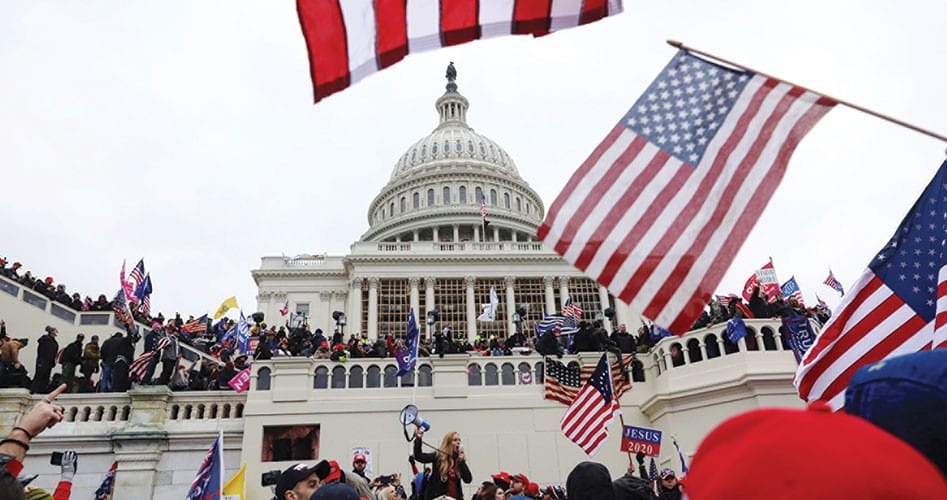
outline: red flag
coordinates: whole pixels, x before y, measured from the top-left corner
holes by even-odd
[[[538,0],[527,2],[464,0],[432,2],[409,2],[401,0],[297,0],[297,11],[309,54],[310,70],[316,102],[349,86],[367,76],[395,64],[409,54],[465,43],[478,39],[513,34],[530,34],[538,36],[595,21],[622,12],[622,0]]]
[[[550,208],[537,234],[545,243],[632,308],[675,334],[684,334],[698,318],[783,177],[793,150],[815,123],[835,104],[832,100],[777,80],[748,72],[728,69],[681,50],[575,173]]]
[[[769,302],[774,302],[780,289],[772,260],[753,273],[750,278],[746,281],[743,292],[744,299],[748,302],[751,300],[754,287],[759,286],[766,296]]]

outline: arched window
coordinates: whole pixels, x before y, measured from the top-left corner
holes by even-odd
[[[483,198],[483,192],[481,187],[476,187],[475,191],[475,195],[476,197],[474,201],[474,202],[479,204]]]
[[[495,364],[490,363],[485,366],[485,385],[492,386],[499,385],[499,375],[497,367]]]
[[[402,213],[406,211],[406,198],[404,197],[402,197],[400,201],[400,209]]]
[[[413,208],[418,209],[420,206],[420,196],[417,192],[413,194]]]
[[[501,368],[502,385],[515,385],[516,381],[516,375],[514,371],[514,366],[509,363],[504,363]]]
[[[427,194],[427,206],[433,206],[435,203],[435,197],[434,190],[432,189],[428,189]]]
[[[392,387],[398,387],[398,378],[396,375],[398,368],[393,365],[389,365],[385,367],[384,371],[383,386],[387,388]]]
[[[337,366],[332,370],[331,387],[334,389],[344,389],[346,382],[346,375],[344,366]]]
[[[703,359],[698,339],[690,339],[687,343],[687,349],[689,358],[692,363],[700,361]]]
[[[376,365],[370,365],[367,370],[366,383],[366,387],[371,388],[376,388],[380,387],[380,383],[381,375],[380,376],[381,369]]]
[[[518,212],[522,210],[521,201],[521,200],[518,196],[515,200],[516,206],[516,211],[518,211]]]
[[[773,330],[768,327],[764,327],[761,329],[764,349],[768,351],[774,351],[778,350]]]
[[[418,387],[428,387],[432,386],[433,381],[432,374],[432,367],[429,365],[421,365],[418,369]]]
[[[464,204],[468,203],[467,202],[467,191],[465,186],[460,186],[459,189],[459,203]]]
[[[446,186],[443,189],[443,203],[446,204],[450,204],[451,200],[451,194],[450,187]]]
[[[349,388],[362,388],[364,384],[364,375],[363,368],[358,365],[353,365],[349,372]]]
[[[393,216],[395,211],[395,206],[394,202],[392,202],[390,203],[389,212],[389,216]]]
[[[271,372],[269,368],[263,367],[258,371],[257,376],[257,390],[270,390],[270,378]]]
[[[324,366],[320,366],[315,370],[314,383],[314,389],[324,389],[328,388],[328,369]]]
[[[498,205],[497,204],[497,193],[495,189],[491,189],[490,192],[490,204],[494,206]]]
[[[474,363],[468,366],[468,386],[478,386],[482,385],[482,376],[480,366]]]
[[[720,352],[720,347],[716,335],[711,334],[704,337],[705,348],[707,352],[707,358],[710,359],[718,357],[722,354]]]
[[[512,208],[511,207],[511,204],[510,197],[509,193],[504,193],[503,198],[504,196],[504,207],[508,209]]]

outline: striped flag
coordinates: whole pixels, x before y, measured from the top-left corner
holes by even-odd
[[[283,307],[279,311],[281,316],[286,316],[289,312],[289,302],[288,298],[285,302]]]
[[[562,314],[567,317],[578,319],[580,318],[583,311],[580,305],[573,302],[570,298],[566,298],[563,304]]]
[[[157,342],[154,349],[143,353],[134,360],[129,367],[129,375],[136,375],[136,380],[142,380],[149,364],[151,359],[159,352],[169,345],[170,345],[172,341],[170,337],[166,335]]]
[[[567,405],[572,403],[580,389],[583,382],[587,381],[592,374],[596,366],[591,364],[580,367],[576,365],[566,365],[559,361],[551,358],[546,358],[546,365],[544,377],[544,399],[555,400]],[[622,357],[622,367],[612,365],[610,366],[616,398],[620,398],[624,393],[631,389],[631,384],[624,379],[623,370],[627,370],[635,357],[631,354],[627,354]]]
[[[568,318],[564,316],[544,314],[544,319],[538,322],[536,326],[537,335],[541,335],[550,331],[555,332],[557,336],[564,335],[572,335],[578,332],[578,328],[574,318]]]
[[[117,462],[113,462],[113,463],[105,475],[101,484],[95,492],[94,500],[111,500],[113,492],[117,467]]]
[[[480,210],[483,222],[484,221],[486,221],[487,215],[487,206],[486,199],[485,195],[481,195],[481,205]]]
[[[726,308],[728,307],[732,297],[731,296],[717,295],[716,294],[716,298],[720,305]]]
[[[546,0],[526,2],[507,0],[458,0],[436,2],[428,0],[296,0],[297,10],[309,54],[310,70],[316,102],[400,61],[406,55],[464,43],[478,39],[514,34],[530,34],[538,36],[593,22],[622,11],[622,0]]]
[[[686,332],[696,321],[783,177],[793,149],[835,102],[784,82],[748,72],[725,68],[681,50],[575,173],[550,208],[537,234],[545,243],[642,315],[678,334]]]
[[[580,447],[590,456],[594,455],[604,444],[608,437],[608,426],[616,416],[621,413],[620,406],[616,398],[606,354],[603,353],[594,371],[568,408],[560,422],[560,427],[566,436]]]
[[[792,275],[789,280],[782,284],[780,288],[781,292],[786,300],[793,299],[797,301],[800,306],[805,307],[804,300],[799,286]]]
[[[129,328],[133,325],[133,318],[128,303],[124,288],[120,288],[113,300],[112,304],[115,315],[115,319],[122,324]]]
[[[129,274],[129,277],[134,288],[137,289],[141,284],[144,280],[145,276],[145,269],[143,259],[140,260]]]
[[[189,321],[184,324],[181,329],[185,332],[189,334],[204,333],[207,329],[208,317],[206,313],[199,318]]]
[[[823,400],[836,410],[844,405],[845,388],[854,372],[862,366],[887,358],[937,347],[947,347],[947,336],[944,328],[947,323],[947,260],[944,245],[944,235],[947,229],[947,162],[945,162],[887,243],[876,255],[803,357],[794,381],[801,398],[806,401]]]
[[[838,281],[834,275],[834,274],[830,269],[828,277],[825,279],[824,283],[835,290],[840,293],[840,296],[844,296],[844,290],[842,284]]]

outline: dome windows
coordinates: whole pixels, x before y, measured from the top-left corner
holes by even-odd
[[[421,157],[422,159],[426,159],[427,155],[427,146],[426,144],[422,146],[421,153]]]
[[[474,153],[474,148],[473,143],[472,141],[468,140],[468,152],[472,157]]]
[[[476,187],[475,192],[475,202],[478,203],[483,199],[483,191],[481,187]]]
[[[464,204],[468,203],[467,202],[467,191],[466,186],[460,186],[459,189],[459,203]]]
[[[521,200],[518,196],[515,200],[516,207],[516,211],[518,212],[522,211]]]
[[[450,204],[451,202],[451,191],[449,186],[445,186],[443,189],[443,203],[446,204]]]
[[[491,189],[490,192],[490,204],[494,206],[498,205],[497,204],[497,193],[495,189]]]
[[[400,209],[401,213],[404,213],[406,210],[406,199],[405,197],[401,197],[400,204]]]
[[[416,209],[420,208],[420,196],[418,192],[413,193],[413,208]]]
[[[435,203],[435,193],[433,189],[428,189],[427,194],[427,205],[432,207]]]
[[[432,144],[432,157],[436,158],[438,150],[438,145],[436,142]]]
[[[455,145],[455,150],[458,154],[462,152],[463,150],[462,143],[460,139],[457,139]]]
[[[507,210],[511,208],[511,204],[510,197],[509,193],[504,193],[503,197],[504,199],[504,206]]]

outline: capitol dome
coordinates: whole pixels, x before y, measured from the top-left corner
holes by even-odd
[[[544,215],[544,207],[540,198],[520,176],[513,159],[495,142],[471,128],[467,122],[468,100],[457,91],[456,74],[452,63],[448,68],[446,92],[434,103],[439,115],[439,123],[433,131],[409,147],[396,163],[388,183],[373,201],[368,210],[369,230],[362,236],[361,241],[534,241],[536,230]],[[485,200],[489,226],[482,236],[481,197]]]

